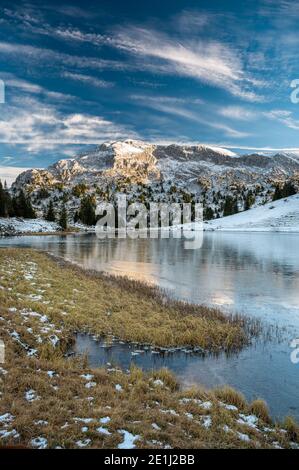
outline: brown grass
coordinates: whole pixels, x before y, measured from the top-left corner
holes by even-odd
[[[90,332],[99,336],[107,336],[112,335],[123,340],[166,347],[175,346],[198,346],[207,351],[217,352],[221,350],[230,351],[241,348],[251,340],[246,328],[244,319],[237,317],[227,317],[218,310],[167,300],[159,290],[127,279],[109,277],[92,272],[87,273],[78,267],[51,259],[45,254],[32,250],[0,249],[0,261],[3,266],[14,266],[14,272],[6,279],[4,270],[3,286],[13,283],[14,289],[7,295],[0,291],[0,300],[3,305],[11,304],[16,307],[34,308],[58,323],[62,322],[66,329]],[[30,280],[23,279],[29,262],[34,262],[38,267],[33,286]],[[28,296],[31,292],[39,296],[38,285],[43,290],[41,299],[32,301]]]
[[[292,417],[286,417],[285,421],[284,422],[284,427],[287,431],[288,435],[290,438],[292,440],[297,442],[299,439],[299,427]]]
[[[243,409],[246,408],[246,402],[245,398],[243,394],[228,386],[223,386],[225,387],[217,388],[215,391],[216,397],[228,404],[235,406],[239,409]]]
[[[123,441],[122,429],[139,436],[135,443],[138,448],[268,448],[275,446],[290,447],[290,440],[298,440],[298,427],[290,418],[286,422],[286,434],[271,423],[271,431],[263,432],[267,417],[260,404],[254,408],[258,414],[258,430],[238,422],[238,413],[249,414],[253,412],[253,404],[248,405],[243,396],[229,387],[213,392],[197,387],[183,391],[174,376],[167,369],[146,373],[133,366],[127,374],[116,368],[90,369],[86,357],[66,359],[64,354],[76,330],[84,330],[101,334],[116,334],[127,339],[137,339],[172,344],[189,343],[221,347],[223,341],[227,344],[235,344],[237,338],[245,336],[240,325],[216,316],[211,319],[197,311],[183,310],[183,306],[174,304],[164,305],[150,295],[141,294],[125,284],[118,285],[116,279],[95,278],[69,266],[61,267],[44,255],[30,250],[0,250],[0,311],[1,337],[5,343],[6,351],[5,363],[0,371],[0,415],[12,413],[12,422],[0,423],[0,445],[32,447],[32,439],[45,438],[49,447],[75,448],[87,439],[87,448],[115,448]],[[26,401],[26,392],[34,390],[35,401]],[[1,437],[1,432],[13,430],[19,434]],[[234,404],[239,410],[229,410],[224,403]],[[213,329],[222,329],[224,333],[213,336]],[[55,348],[51,342],[55,334],[59,341]],[[101,424],[100,419],[108,416],[111,421]],[[110,434],[99,433],[98,427],[105,428]],[[29,348],[36,349],[35,355],[28,356]],[[241,440],[245,433],[249,441]],[[92,373],[92,377],[81,377]],[[92,383],[90,389],[84,385]],[[91,419],[87,424],[83,419]]]
[[[261,399],[256,399],[251,403],[250,407],[250,411],[255,415],[262,419],[265,422],[270,424],[271,420],[269,409],[265,401]]]

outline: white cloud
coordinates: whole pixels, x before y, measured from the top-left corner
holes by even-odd
[[[256,113],[243,107],[237,106],[226,106],[228,107],[223,107],[218,109],[218,114],[222,115],[221,116],[236,120],[247,121],[254,119],[256,117]]]
[[[127,70],[131,65],[114,60],[102,59],[95,57],[88,57],[68,54],[54,51],[54,50],[27,45],[6,42],[4,41],[0,41],[0,53],[8,55],[10,61],[14,60],[18,62],[25,62],[27,66],[33,64],[37,66],[44,66],[53,70],[55,66],[59,68],[69,66],[80,68],[92,68],[98,70],[102,70],[106,69],[113,70]]]
[[[117,124],[100,116],[96,116],[77,113],[67,114],[63,114],[56,109],[53,105],[41,103],[38,99],[30,97],[16,97],[12,105],[6,105],[0,119],[0,143],[15,145],[18,144],[23,144],[29,152],[39,152],[40,150],[51,149],[64,145],[77,144],[97,144],[109,140],[113,140],[130,137],[135,138],[140,137],[126,126]]]
[[[180,40],[157,31],[144,28],[130,26],[130,28],[120,30],[113,40],[114,45],[120,49],[143,59],[145,67],[150,67],[157,72],[167,73],[191,77],[204,83],[224,89],[233,95],[248,101],[261,101],[263,98],[257,95],[251,88],[251,78],[245,74],[240,56],[229,46],[216,41],[200,40]]]
[[[158,95],[154,96],[138,94],[137,94],[129,96],[134,100],[138,100],[145,101],[149,103],[157,104],[161,104],[165,103],[170,104],[193,104],[197,105],[200,104],[204,104],[204,100],[203,100],[199,98],[190,98],[186,97],[186,98],[168,96],[164,96]]]
[[[62,77],[76,81],[83,83],[85,83],[93,86],[97,88],[109,88],[113,86],[113,84],[114,83],[103,80],[101,80],[93,76],[76,73],[68,72],[66,71],[62,73]]]
[[[0,178],[2,182],[6,181],[8,186],[9,186],[14,182],[18,175],[25,171],[29,169],[30,168],[24,168],[5,166],[0,166]]]
[[[43,32],[43,31],[47,34],[70,41],[75,41],[82,42],[91,43],[98,46],[104,44],[108,39],[106,36],[98,34],[92,33],[84,33],[78,29],[70,28],[65,29],[63,28],[57,28],[55,29],[49,28],[49,30],[44,29],[44,30],[41,29],[38,31]]]
[[[169,97],[153,97],[138,95],[132,95],[131,98],[134,99],[143,106],[151,108],[161,112],[193,121],[208,127],[222,131],[226,136],[234,138],[241,138],[249,136],[251,134],[239,131],[223,123],[203,117],[199,112],[190,109],[182,106],[183,104],[187,104],[186,101],[178,99],[173,99]]]
[[[283,110],[272,110],[264,113],[265,116],[282,124],[289,128],[296,130],[299,130],[299,120],[295,119],[293,116],[291,111]]]
[[[37,95],[42,95],[50,99],[59,100],[60,102],[71,101],[77,99],[77,97],[71,95],[49,90],[39,85],[17,77],[11,74],[6,73],[2,73],[1,76],[4,81],[7,88],[12,87],[10,88],[15,88],[25,93]]]

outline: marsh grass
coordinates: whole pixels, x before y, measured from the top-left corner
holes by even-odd
[[[287,418],[286,416],[284,423],[284,427],[286,430],[290,439],[294,441],[298,441],[299,439],[299,427],[292,417],[288,416]]]
[[[235,406],[239,409],[242,410],[246,408],[246,400],[243,394],[228,386],[224,386],[216,389],[215,392],[216,397],[221,400],[228,404]]]
[[[0,416],[10,413],[13,417],[11,421],[0,424],[0,431],[4,433],[15,430],[16,435],[0,436],[0,445],[33,447],[32,439],[45,438],[47,447],[77,448],[84,442],[91,448],[116,448],[124,439],[119,431],[124,429],[136,436],[136,448],[266,448],[275,446],[290,447],[290,440],[298,441],[298,427],[290,418],[286,422],[286,432],[280,432],[279,426],[269,420],[261,404],[248,404],[242,395],[228,387],[211,392],[197,386],[183,391],[174,376],[166,369],[146,373],[134,366],[126,373],[115,367],[93,369],[89,367],[86,356],[66,358],[65,353],[73,339],[75,331],[84,331],[109,338],[113,335],[126,340],[166,346],[171,345],[198,345],[213,350],[242,347],[248,341],[242,320],[235,318],[228,319],[217,310],[190,306],[165,300],[156,290],[125,280],[85,273],[81,269],[55,261],[44,254],[32,250],[0,249],[0,316],[1,336],[5,344],[5,363],[0,370]],[[252,413],[255,409],[259,427],[256,429],[238,422],[239,413]],[[263,431],[266,422],[272,428],[267,433]],[[238,409],[231,410],[224,404],[234,404]],[[100,419],[110,417],[104,425]],[[98,431],[102,426],[107,432]]]
[[[250,405],[250,411],[255,415],[260,418],[266,423],[270,423],[271,419],[269,409],[265,401],[261,399],[255,399]]]
[[[238,350],[250,342],[252,332],[247,328],[251,321],[238,316],[226,316],[218,310],[202,306],[195,306],[167,299],[159,289],[123,278],[117,278],[93,272],[87,272],[76,266],[68,264],[61,260],[57,261],[42,253],[31,250],[4,249],[0,251],[0,261],[8,266],[11,262],[15,267],[8,280],[3,279],[3,284],[12,282],[13,288],[8,296],[0,291],[0,300],[2,304],[12,303],[15,307],[37,309],[53,321],[64,324],[64,330],[86,332],[105,337],[114,336],[125,341],[149,344],[162,347],[185,346],[200,347],[207,351],[213,352]],[[33,262],[38,266],[33,286],[22,274],[28,262]],[[29,299],[32,292],[39,296],[39,290],[43,291],[40,299]]]

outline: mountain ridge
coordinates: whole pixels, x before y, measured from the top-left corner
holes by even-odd
[[[134,140],[127,140],[104,143],[92,150],[81,154],[73,158],[60,160],[43,170],[31,169],[19,175],[12,187],[12,193],[23,189],[29,194],[37,210],[44,210],[44,201],[38,200],[38,194],[42,191],[48,191],[55,202],[59,205],[62,198],[73,214],[80,204],[80,197],[73,193],[75,188],[84,186],[86,192],[94,196],[96,200],[114,200],[117,192],[125,192],[132,201],[143,202],[151,198],[163,202],[189,202],[199,200],[214,213],[215,218],[225,215],[225,202],[228,197],[236,199],[235,207],[242,211],[251,192],[255,195],[253,205],[263,204],[272,200],[276,187],[290,180],[299,189],[299,156],[291,153],[278,153],[271,156],[256,154],[239,155],[224,148],[200,144],[196,145],[173,144],[163,145]]]

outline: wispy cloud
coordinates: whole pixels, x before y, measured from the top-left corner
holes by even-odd
[[[137,95],[133,95],[130,97],[143,106],[145,106],[161,112],[185,119],[187,119],[205,126],[222,131],[224,135],[234,138],[243,138],[249,135],[247,132],[242,132],[214,119],[203,117],[202,113],[190,109],[190,107],[182,106],[188,104],[187,100],[168,97],[152,97]]]
[[[99,70],[127,70],[131,66],[122,62],[94,57],[79,56],[55,51],[51,49],[36,47],[34,46],[0,41],[0,54],[8,55],[11,61],[13,60],[19,62],[34,65],[37,67],[45,67],[52,70],[59,67],[73,66],[79,69],[89,68]]]
[[[111,68],[118,70],[128,68],[155,73],[189,77],[206,84],[224,89],[232,95],[246,101],[255,102],[264,101],[264,97],[255,90],[262,85],[246,71],[240,51],[233,47],[232,44],[206,37],[202,37],[200,31],[212,22],[215,28],[215,18],[219,19],[220,14],[212,15],[207,12],[201,12],[194,10],[185,10],[168,21],[168,28],[172,33],[163,33],[158,29],[129,24],[125,27],[112,29],[109,34],[81,30],[73,26],[53,26],[43,21],[41,25],[31,19],[28,13],[23,21],[23,26],[32,33],[45,35],[72,43],[86,43],[96,47],[109,47],[116,48],[131,56],[130,67],[127,61],[114,63],[94,58],[83,58],[80,67]],[[63,60],[66,64],[80,66],[78,58],[65,56]],[[16,15],[22,23],[22,14],[11,12],[12,16]],[[39,56],[44,57],[51,52],[39,51]],[[60,59],[56,55],[56,60]]]
[[[265,116],[282,124],[291,129],[298,130],[299,130],[299,120],[294,118],[292,112],[287,110],[272,110],[264,113]]]
[[[194,41],[180,41],[180,40],[157,31],[139,27],[134,27],[130,26],[130,28],[121,29],[115,37],[113,41],[115,46],[121,50],[143,59],[156,61],[151,65],[157,71],[172,74],[191,77],[204,83],[224,89],[233,95],[249,101],[260,101],[264,99],[259,96],[250,88],[251,78],[245,74],[240,57],[233,49],[223,43],[215,41],[200,40]]]
[[[51,100],[59,100],[59,102],[70,102],[78,98],[72,95],[49,90],[44,87],[39,85],[17,77],[12,74],[6,73],[1,73],[1,76],[4,81],[7,88],[14,88],[22,92],[29,94],[37,95],[41,95]]]
[[[88,75],[76,73],[65,71],[60,75],[64,78],[70,79],[74,81],[91,85],[97,88],[109,88],[115,85],[111,82],[105,81],[106,80],[101,80],[95,77]]]

